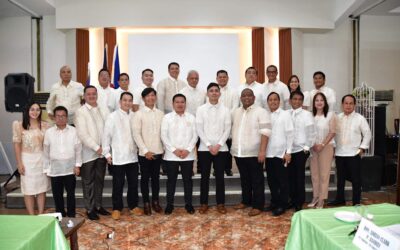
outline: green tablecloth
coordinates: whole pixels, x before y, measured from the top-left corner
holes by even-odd
[[[320,250],[337,249],[359,249],[354,245],[352,243],[353,237],[349,237],[348,235],[354,228],[357,223],[347,223],[339,220],[334,217],[334,213],[338,211],[355,211],[355,207],[338,207],[340,208],[324,209],[313,209],[303,210],[294,214],[291,223],[291,229],[286,244],[286,249],[302,249],[307,250],[316,249]],[[385,203],[366,206],[368,213],[375,215],[373,221],[377,226],[386,226],[400,223],[400,207],[392,204],[387,204]]]
[[[56,250],[70,249],[66,239],[58,223],[54,217],[40,216],[14,215],[0,215],[0,249],[9,250],[19,249],[40,250],[51,249]]]

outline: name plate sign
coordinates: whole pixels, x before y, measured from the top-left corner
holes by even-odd
[[[356,234],[353,240],[353,244],[361,249],[376,250],[400,250],[400,238],[398,238],[389,232],[377,226],[372,222],[368,220],[363,218],[360,224]]]

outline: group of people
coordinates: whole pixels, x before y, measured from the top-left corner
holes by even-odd
[[[234,158],[240,174],[242,199],[235,209],[251,208],[248,214],[253,217],[264,211],[271,211],[274,216],[279,216],[289,209],[301,210],[305,201],[305,163],[310,156],[313,191],[313,198],[308,207],[322,208],[328,196],[329,179],[332,162],[335,155],[338,179],[336,199],[329,205],[345,205],[344,188],[345,180],[351,178],[353,189],[353,204],[359,204],[361,199],[361,156],[369,145],[371,134],[368,123],[363,116],[355,112],[356,98],[352,95],[345,95],[342,99],[342,113],[336,115],[333,108],[336,102],[335,92],[325,85],[325,76],[323,72],[316,72],[313,77],[316,89],[301,93],[299,78],[293,75],[287,85],[277,79],[277,66],[271,65],[265,70],[269,80],[264,84],[256,83],[258,71],[250,66],[245,72],[246,82],[234,90],[228,84],[229,78],[227,70],[219,70],[216,75],[216,82],[211,82],[204,91],[197,87],[200,74],[194,70],[189,71],[186,82],[179,79],[180,68],[178,63],[173,62],[168,65],[169,77],[159,82],[157,88],[153,87],[153,71],[149,69],[142,70],[142,85],[132,90],[129,86],[129,74],[120,73],[118,90],[110,87],[110,75],[107,69],[101,69],[98,75],[99,87],[91,85],[85,87],[71,80],[71,69],[64,65],[60,70],[61,81],[52,87],[47,104],[47,112],[56,125],[51,127],[40,119],[42,112],[39,104],[35,103],[28,105],[22,120],[13,122],[13,137],[18,167],[21,177],[21,187],[29,214],[34,214],[35,200],[40,214],[44,212],[45,194],[51,187],[57,212],[70,217],[75,217],[75,196],[76,176],[81,175],[84,200],[88,218],[92,220],[100,219],[98,215],[111,215],[114,220],[120,219],[123,203],[123,191],[125,178],[128,186],[127,201],[130,212],[135,215],[159,213],[163,211],[159,201],[159,179],[161,165],[167,177],[167,200],[164,213],[171,214],[174,209],[174,200],[177,177],[180,172],[183,178],[185,209],[190,215],[195,212],[192,202],[194,163],[197,158],[197,170],[201,175],[199,213],[204,214],[208,212],[209,182],[212,167],[216,180],[216,194],[217,212],[226,214],[224,173],[232,176],[232,158]],[[112,213],[103,208],[102,201],[103,185],[107,164],[112,175]],[[265,189],[264,164],[271,195],[269,206],[265,207]],[[143,201],[143,209],[138,207],[138,176],[140,170],[140,185]],[[63,197],[64,187],[67,193],[67,210],[65,210]],[[151,204],[149,189],[151,180]]]

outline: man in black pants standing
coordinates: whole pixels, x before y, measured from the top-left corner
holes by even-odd
[[[342,99],[342,107],[343,113],[340,113],[337,117],[337,124],[335,140],[336,144],[336,148],[335,152],[336,158],[337,180],[337,190],[336,199],[328,203],[329,206],[345,205],[345,201],[344,190],[346,177],[351,177],[353,196],[352,201],[353,205],[357,205],[361,203],[361,157],[369,146],[371,138],[371,131],[368,123],[364,117],[360,114],[355,112],[356,98],[352,95],[345,95]]]
[[[234,157],[238,167],[240,175],[242,192],[242,199],[241,203],[235,206],[235,209],[243,209],[251,205],[252,208],[248,214],[250,216],[255,216],[260,214],[264,208],[265,196],[264,190],[265,186],[264,181],[263,165],[266,157],[266,150],[269,136],[271,135],[271,124],[270,117],[266,110],[254,104],[256,98],[253,91],[246,87],[241,93],[241,97],[242,107],[237,108],[234,112],[232,117],[233,121],[232,132],[232,147],[231,152]]]
[[[200,138],[200,145],[198,151],[199,161],[201,165],[201,190],[200,199],[201,207],[199,211],[202,214],[206,213],[208,209],[209,179],[212,165],[214,168],[216,179],[216,188],[217,210],[220,214],[225,214],[226,210],[224,206],[225,202],[225,196],[224,173],[227,159],[228,149],[226,142],[229,136],[231,127],[231,117],[229,109],[220,103],[219,104],[220,88],[217,83],[210,83],[207,88],[207,95],[210,101],[197,109],[196,120],[196,126],[197,132]]]
[[[295,91],[290,94],[290,101],[292,108],[289,112],[290,112],[293,122],[294,128],[294,137],[291,157],[291,161],[288,165],[289,185],[289,196],[295,211],[301,210],[304,202],[305,202],[305,165],[307,160],[310,155],[310,149],[314,144],[316,133],[314,125],[314,121],[312,113],[302,108],[304,97],[303,93],[299,91]]]
[[[173,98],[173,111],[165,115],[162,121],[161,128],[161,138],[165,148],[165,152],[163,158],[165,161],[168,179],[167,182],[167,205],[165,209],[165,214],[171,214],[174,208],[174,198],[178,173],[180,167],[184,185],[185,210],[190,214],[194,214],[195,211],[192,205],[193,181],[192,183],[193,164],[195,157],[194,149],[198,138],[195,126],[195,117],[186,111],[186,97],[182,94],[176,94]]]

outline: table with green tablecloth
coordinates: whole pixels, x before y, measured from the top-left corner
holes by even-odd
[[[13,249],[25,249],[36,250],[55,249],[59,250],[68,249],[70,248],[58,222],[55,217],[41,216],[15,215],[0,215],[0,249],[5,249],[9,250]]]
[[[334,217],[334,213],[338,211],[347,211],[356,212],[356,208],[351,206],[343,207],[327,209],[310,209],[299,211],[293,215],[291,223],[291,229],[286,244],[286,249],[303,249],[307,250],[316,249],[320,250],[337,249],[357,249],[356,246],[352,244],[353,237],[347,235],[355,228],[358,223],[351,223],[340,221]],[[366,207],[366,211],[374,216],[373,221],[377,226],[386,226],[400,223],[400,207],[392,204],[377,204],[365,206]]]

